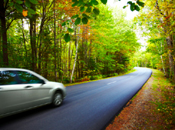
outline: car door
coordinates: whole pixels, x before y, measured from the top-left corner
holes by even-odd
[[[19,85],[19,83],[17,79],[17,75],[15,71],[0,71],[0,115],[2,115],[18,111],[22,110],[24,108],[24,104],[25,100],[23,96],[23,86]]]
[[[33,74],[29,73],[31,72],[23,71],[17,71],[18,77],[21,85],[22,83],[24,87],[24,94],[26,95],[24,95],[26,107],[27,108],[33,107],[48,103],[49,101],[49,92],[50,88],[46,87],[45,86],[44,81]]]

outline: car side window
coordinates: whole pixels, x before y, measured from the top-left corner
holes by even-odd
[[[0,85],[9,85],[18,84],[18,82],[16,76],[17,76],[15,72],[16,71],[0,71]]]
[[[17,71],[18,76],[20,81],[20,83],[24,84],[28,84],[41,83],[41,79],[40,79],[32,74],[28,72],[21,71]]]

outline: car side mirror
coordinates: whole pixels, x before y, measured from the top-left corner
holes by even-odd
[[[41,80],[40,83],[45,84],[45,81],[43,80]]]

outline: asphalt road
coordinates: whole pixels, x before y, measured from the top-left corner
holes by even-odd
[[[141,88],[151,75],[152,71],[150,69],[142,68],[135,68],[139,71],[122,76],[91,82],[72,86],[67,87],[67,96],[63,103],[61,107],[55,108],[51,108],[50,106],[46,106],[35,109],[18,114],[1,119],[0,120],[0,130],[103,130],[107,125],[114,117],[117,113],[118,114],[125,105]]]

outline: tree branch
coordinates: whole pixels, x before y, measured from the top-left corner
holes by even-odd
[[[6,29],[7,31],[13,21],[14,20],[13,18],[9,24],[7,24],[7,27]]]
[[[13,9],[13,10],[6,14],[6,17],[10,15],[17,10],[15,9]]]
[[[158,0],[156,0],[156,7],[155,5],[156,8],[163,17],[166,17],[161,11],[158,4]]]
[[[9,2],[9,0],[7,0],[5,4],[5,8],[4,6],[5,10],[9,7],[7,5]]]

